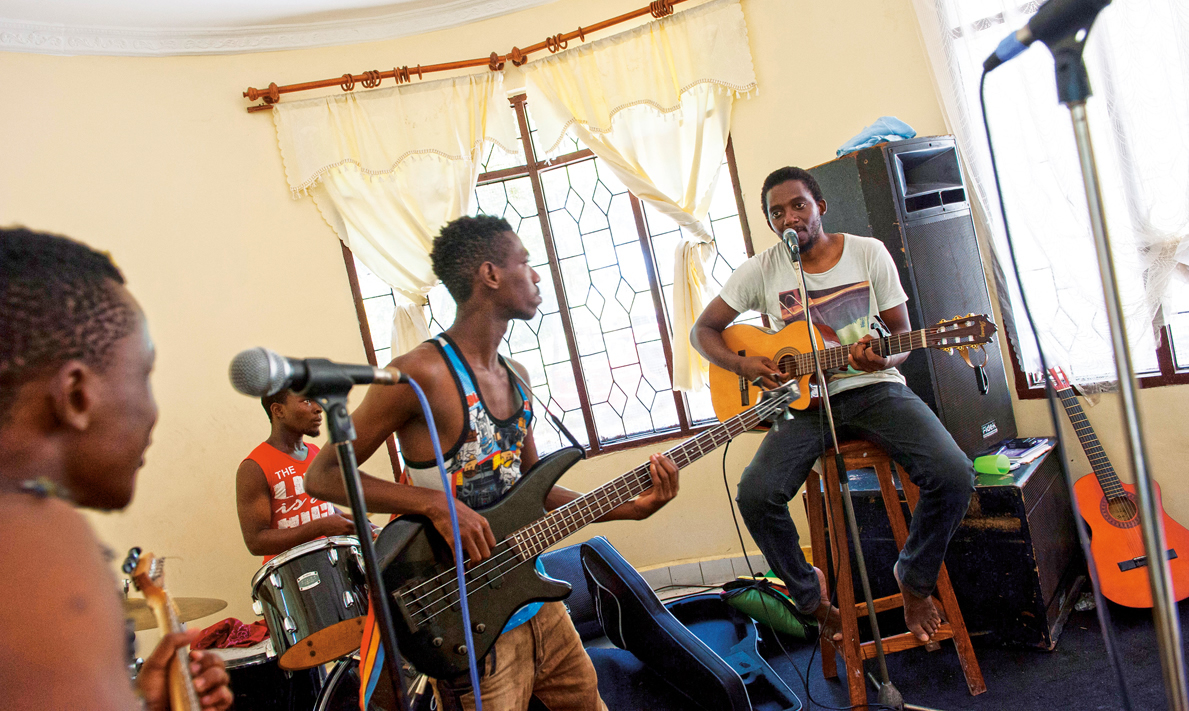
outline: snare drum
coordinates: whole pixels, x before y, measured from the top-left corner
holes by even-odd
[[[255,613],[265,618],[281,668],[288,670],[306,669],[338,659],[359,649],[368,601],[363,561],[357,538],[353,536],[340,536],[320,539],[297,546],[273,558],[256,573],[251,582]]]
[[[208,651],[221,657],[224,661],[234,696],[234,708],[238,711],[287,711],[312,708],[316,702],[321,683],[319,669],[289,673],[279,669],[271,644],[271,640],[266,640],[256,645],[244,648],[215,648]]]

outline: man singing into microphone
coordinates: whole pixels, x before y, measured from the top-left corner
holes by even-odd
[[[236,486],[237,509],[244,540],[251,554],[264,556],[264,562],[295,546],[321,537],[355,535],[354,522],[330,503],[314,498],[306,492],[304,482],[307,469],[319,451],[318,447],[303,440],[319,435],[323,409],[318,404],[285,388],[275,394],[263,397],[261,401],[271,424],[271,435],[242,461],[237,471]]]
[[[447,331],[395,359],[392,364],[421,385],[431,405],[447,471],[456,488],[462,549],[472,564],[489,557],[497,543],[487,520],[473,509],[500,502],[538,458],[531,425],[533,417],[526,369],[496,353],[512,319],[531,320],[542,300],[527,249],[505,220],[490,216],[462,217],[446,225],[433,243],[432,266],[458,304],[455,320]],[[524,711],[534,695],[552,711],[594,711],[606,708],[598,694],[595,670],[561,602],[526,605],[513,616],[489,654],[479,664],[484,709]],[[451,524],[427,424],[413,389],[408,385],[372,386],[353,417],[358,436],[354,444],[360,461],[366,460],[395,431],[415,487],[363,476],[364,493],[370,511],[424,514],[452,546]],[[678,494],[678,469],[666,456],[651,456],[651,489],[606,514],[601,520],[647,518]],[[335,453],[328,449],[318,455],[306,476],[312,494],[338,502],[346,501]],[[437,680],[436,686],[446,711],[474,707],[473,693],[465,677]],[[547,497],[546,508],[553,509],[575,499],[579,494],[556,485]]]
[[[853,437],[881,445],[921,489],[921,498],[912,518],[908,539],[893,569],[903,594],[905,619],[910,631],[924,642],[937,631],[941,618],[931,598],[948,543],[965,513],[974,487],[974,468],[931,410],[909,389],[896,367],[908,354],[881,357],[872,350],[870,329],[878,316],[894,334],[910,331],[906,297],[890,254],[878,239],[823,231],[821,217],[828,207],[815,178],[804,169],[786,167],[771,173],[764,182],[761,195],[768,224],[778,236],[794,229],[810,303],[812,324],[829,344],[850,345],[849,366],[840,372],[828,372],[832,411],[840,442]],[[840,640],[838,613],[824,594],[824,575],[805,561],[787,504],[806,480],[812,465],[832,442],[823,408],[797,412],[794,419],[770,430],[740,480],[737,500],[747,527],[776,573],[785,581],[799,611],[814,615],[833,639]],[[759,377],[768,388],[788,379],[768,357],[740,357],[725,345],[721,333],[742,312],[754,310],[768,315],[772,323],[786,324],[805,319],[796,264],[787,245],[781,242],[741,264],[691,329],[691,342],[709,361],[753,381]]]

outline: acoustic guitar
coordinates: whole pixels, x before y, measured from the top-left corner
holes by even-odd
[[[433,678],[447,678],[466,673],[471,653],[480,659],[488,653],[513,613],[529,602],[562,600],[570,593],[570,584],[538,574],[534,561],[549,547],[652,487],[648,463],[546,514],[543,501],[557,480],[585,455],[581,448],[569,447],[543,457],[513,487],[500,502],[477,510],[487,519],[498,543],[488,559],[466,568],[466,584],[475,650],[467,650],[463,628],[458,586],[452,549],[425,516],[404,516],[386,525],[376,542],[377,559],[392,599],[398,645],[402,654],[421,672]],[[785,414],[788,403],[799,395],[795,381],[767,392],[758,405],[691,438],[665,453],[681,469],[736,437],[755,428],[759,422]]]
[[[162,635],[185,631],[176,607],[164,587],[164,561],[151,553],[143,554],[140,548],[132,548],[121,569],[130,576],[137,589],[144,594],[147,605],[153,612]],[[168,675],[171,709],[175,711],[201,711],[202,706],[194,687],[190,670],[189,645],[177,649],[169,667]]]
[[[728,348],[741,356],[765,356],[775,362],[780,372],[792,375],[799,383],[800,397],[789,406],[794,409],[803,410],[816,405],[816,384],[809,383],[815,368],[809,337],[809,327],[805,321],[796,321],[777,332],[745,324],[733,325],[723,330],[722,336]],[[872,349],[882,357],[925,348],[935,348],[951,352],[956,349],[970,365],[969,349],[989,343],[997,327],[986,315],[971,315],[940,322],[937,326],[874,339],[871,343]],[[733,417],[756,401],[763,389],[738,375],[711,363],[709,376],[713,410],[721,421]],[[850,346],[827,343],[818,331],[813,329],[823,368],[828,371],[847,367]]]
[[[1091,553],[1097,568],[1101,591],[1104,597],[1126,607],[1149,608],[1153,606],[1146,555],[1139,524],[1134,485],[1122,483],[1114,471],[1065,374],[1058,366],[1048,369],[1059,396],[1094,471],[1078,479],[1074,485],[1074,495],[1081,515],[1089,527],[1091,536]],[[1189,559],[1181,556],[1189,556],[1189,532],[1163,511],[1159,485],[1153,481],[1157,506],[1162,518],[1175,598],[1179,601],[1189,596]]]

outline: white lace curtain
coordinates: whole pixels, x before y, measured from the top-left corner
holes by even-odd
[[[592,150],[635,196],[680,225],[683,238],[676,249],[672,315],[674,365],[673,384],[677,390],[701,390],[708,367],[689,343],[688,332],[705,305],[706,265],[714,255],[713,237],[704,224],[724,157],[734,99],[757,89],[744,18],[739,0],[717,0],[687,11],[523,66],[527,96],[542,143],[550,154],[558,151],[567,129]]]
[[[308,193],[339,238],[366,267],[393,288],[396,302],[392,340],[393,356],[404,353],[429,336],[423,308],[427,294],[436,282],[429,258],[433,238],[445,223],[470,212],[484,143],[491,140],[508,152],[519,152],[515,115],[509,108],[501,73],[485,73],[457,78],[278,104],[274,109],[277,133],[288,181],[295,197]]]
[[[1086,62],[1094,95],[1087,104],[1134,365],[1140,371],[1157,369],[1154,333],[1172,314],[1189,308],[1189,65],[1189,6],[1182,0],[1115,1],[1100,14],[1087,43]],[[1006,205],[1025,290],[1050,361],[1068,366],[1079,383],[1103,383],[1117,379],[1084,192],[1068,110],[1057,102],[1052,56],[1039,44],[987,76],[986,96]],[[1026,371],[1039,372],[1039,359],[1010,269],[977,98],[982,62],[1004,36],[1024,24],[1040,3],[1015,0],[913,0],[949,128],[960,141],[977,210],[990,225],[999,266],[1007,276],[1000,288],[1004,317],[1015,322],[1018,353]]]

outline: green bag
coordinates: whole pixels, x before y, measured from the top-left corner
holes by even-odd
[[[739,578],[724,585],[719,597],[726,603],[746,614],[757,622],[762,623],[781,633],[805,640],[815,638],[817,633],[817,621],[800,614],[789,597],[780,591],[775,589],[771,581],[765,578]]]

